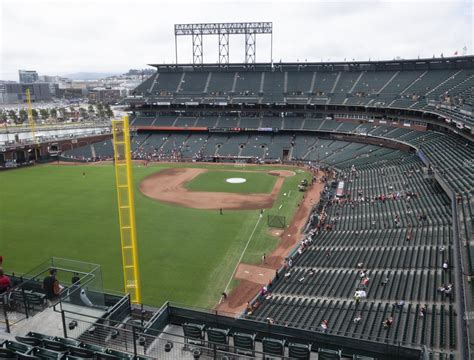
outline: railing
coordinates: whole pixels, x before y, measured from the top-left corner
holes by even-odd
[[[72,326],[67,328],[67,337],[76,339],[85,343],[102,347],[105,349],[123,352],[131,355],[154,359],[166,359],[175,360],[192,357],[198,354],[215,359],[222,359],[226,356],[235,359],[246,359],[263,358],[264,353],[256,351],[248,356],[241,354],[237,354],[236,349],[228,345],[217,344],[207,341],[193,341],[188,339],[181,335],[164,332],[160,332],[158,336],[147,334],[145,329],[135,326],[131,323],[117,323],[111,322],[100,324],[82,319],[76,322],[74,327]],[[72,318],[68,318],[66,313],[66,324],[70,324],[75,320]]]
[[[363,354],[374,357],[378,354],[380,359],[384,359],[386,354],[394,354],[402,358],[418,360],[422,350],[406,348],[400,341],[396,344],[382,343],[375,343],[371,341],[331,335],[317,332],[277,325],[271,325],[256,321],[223,317],[215,314],[211,311],[203,312],[171,306],[164,306],[158,313],[167,314],[166,323],[179,326],[171,331],[158,331],[149,333],[147,327],[139,325],[137,321],[130,318],[125,322],[105,321],[91,317],[85,317],[69,312],[63,312],[63,322],[65,326],[65,336],[108,349],[132,354],[136,356],[165,359],[180,359],[191,356],[195,353],[216,359],[222,359],[224,355],[236,359],[265,358],[261,342],[264,337],[283,340],[287,343],[296,342],[313,345],[313,352],[320,348],[325,348],[341,350],[346,354]],[[186,322],[204,324],[208,327],[213,327],[232,330],[228,339],[232,338],[234,332],[252,333],[256,335],[256,350],[242,354],[238,354],[239,349],[235,348],[230,340],[225,344],[218,344],[205,340],[204,335],[198,339],[192,339],[175,330]],[[288,359],[284,356],[277,358]]]

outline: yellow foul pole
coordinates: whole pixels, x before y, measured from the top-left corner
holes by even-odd
[[[112,121],[114,156],[114,162],[116,177],[116,187],[118,199],[118,208],[122,255],[125,292],[130,294],[132,303],[137,304],[141,304],[141,293],[140,276],[138,260],[137,235],[136,233],[135,212],[131,156],[131,152],[128,115],[121,119]]]

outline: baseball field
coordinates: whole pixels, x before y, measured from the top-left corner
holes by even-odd
[[[309,180],[310,175],[301,169],[274,167],[248,166],[244,168],[231,165],[154,164],[149,166],[134,165],[136,216],[144,304],[159,306],[166,300],[199,307],[214,307],[230,280],[240,258],[246,263],[253,264],[260,262],[263,253],[270,253],[280,239],[269,234],[266,214],[277,214],[285,217],[288,224],[304,194],[297,191],[297,186],[304,177]],[[7,272],[23,273],[53,256],[73,259],[101,264],[105,289],[122,290],[121,252],[119,235],[114,170],[111,164],[88,165],[42,165],[0,173],[0,253],[4,258],[4,267]]]

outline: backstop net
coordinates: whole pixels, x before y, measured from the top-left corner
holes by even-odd
[[[286,228],[286,217],[284,216],[273,214],[268,214],[267,217],[267,225],[270,227],[276,228],[280,228],[282,229]]]

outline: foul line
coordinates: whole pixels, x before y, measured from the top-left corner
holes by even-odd
[[[264,215],[260,214],[257,222],[254,228],[240,257],[233,272],[227,285],[224,291],[226,294],[228,289],[228,288],[232,280],[233,279],[239,265],[250,242],[252,239],[258,225],[263,216]]]

